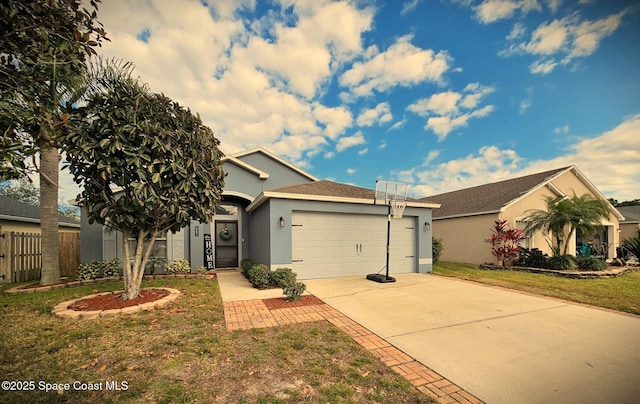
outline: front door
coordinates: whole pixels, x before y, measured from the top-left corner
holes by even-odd
[[[215,268],[221,268],[238,267],[238,220],[215,220]]]

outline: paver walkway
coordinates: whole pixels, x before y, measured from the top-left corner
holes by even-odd
[[[440,403],[481,403],[482,401],[409,356],[372,332],[327,304],[269,310],[261,299],[224,301],[225,295],[229,297],[232,293],[225,293],[225,284],[229,288],[241,285],[236,276],[243,277],[238,271],[237,276],[233,272],[227,272],[218,278],[223,298],[223,304],[226,326],[228,330],[233,330],[270,327],[296,323],[326,320],[330,322],[340,329],[380,360],[415,386],[425,394],[436,397]],[[246,287],[251,288],[248,282]]]

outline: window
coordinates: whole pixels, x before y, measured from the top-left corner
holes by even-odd
[[[222,203],[215,207],[215,215],[237,215],[238,213],[238,207],[227,203]]]
[[[532,241],[530,237],[523,233],[523,236],[526,237],[526,238],[521,241],[520,244],[523,248],[528,248],[526,249],[532,248]],[[523,220],[516,220],[515,223],[515,228],[520,230],[524,230],[526,228],[527,222]]]
[[[167,258],[167,232],[163,232],[156,239],[152,248],[151,252],[150,257]],[[129,244],[130,252],[132,255],[131,259],[133,262],[136,245],[136,238],[129,238]],[[145,241],[145,249],[148,245],[148,241]]]

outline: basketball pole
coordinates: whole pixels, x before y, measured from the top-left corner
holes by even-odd
[[[391,200],[388,205],[388,211],[387,230],[386,251],[386,278],[388,282],[390,278],[389,275],[390,248],[390,238],[391,216]]]

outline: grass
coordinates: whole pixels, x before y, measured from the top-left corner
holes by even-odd
[[[51,316],[50,309],[59,302],[97,292],[122,289],[120,282],[73,287],[29,294],[9,295],[3,292],[13,284],[0,287],[0,372],[4,380],[34,381],[35,391],[0,391],[0,402],[65,403],[103,402],[108,403],[194,403],[198,402],[263,403],[314,402],[318,403],[371,402],[435,403],[376,359],[337,328],[325,321],[261,329],[227,332],[224,326],[223,311],[217,281],[189,279],[144,281],[143,286],[165,286],[179,289],[185,294],[168,308],[126,316],[85,321],[74,321]],[[70,390],[58,389],[48,392],[39,390],[47,384],[70,384]]]
[[[482,269],[476,265],[445,262],[439,262],[432,267],[434,274],[469,280],[481,283],[523,291],[611,309],[640,315],[640,272],[629,272],[618,277],[614,278],[584,279],[571,279],[554,276],[516,271]]]

